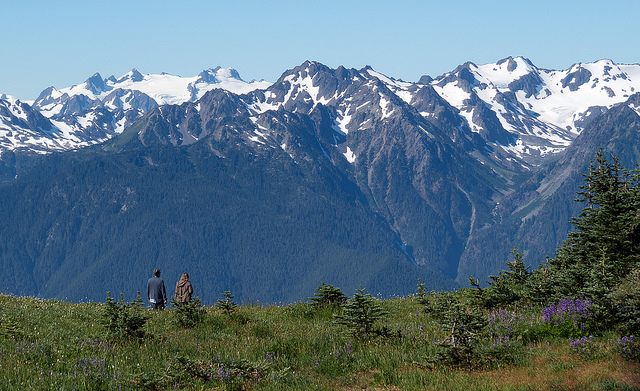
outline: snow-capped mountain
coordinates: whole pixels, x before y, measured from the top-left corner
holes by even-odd
[[[135,109],[145,112],[154,107],[166,104],[178,104],[199,99],[208,91],[219,88],[238,94],[242,94],[256,89],[269,87],[270,83],[263,81],[244,82],[236,70],[218,68],[205,70],[195,77],[182,77],[163,73],[159,75],[150,74],[144,75],[135,69],[118,79],[112,76],[104,80],[98,72],[81,84],[58,90],[51,87],[42,92],[33,105],[48,118],[71,114],[79,109],[85,109],[102,105],[111,110],[122,109],[126,110]],[[74,106],[69,104],[74,99],[82,99],[82,102]]]
[[[14,97],[1,94],[0,99],[0,151],[18,149],[27,150],[37,153],[46,153],[57,150],[67,150],[90,144],[76,137],[66,124],[52,121],[42,115],[38,110]]]
[[[271,83],[260,81],[245,82],[234,69],[218,68],[205,70],[195,77],[183,77],[166,74],[154,75],[144,75],[134,69],[118,79],[112,76],[104,80],[98,72],[81,84],[58,90],[53,87],[46,88],[31,105],[15,98],[3,95],[0,98],[0,151],[20,149],[40,153],[76,149],[104,141],[121,132],[142,115],[152,109],[165,104],[178,104],[199,99],[208,91],[218,88],[238,94],[246,93],[256,89],[268,87]]]
[[[507,144],[502,141],[501,146],[522,157],[528,154],[538,154],[543,155],[564,150],[587,123],[597,117],[604,109],[625,101],[640,88],[640,65],[619,65],[607,59],[587,64],[577,64],[564,71],[551,71],[538,68],[524,57],[504,59],[494,64],[476,65],[472,63],[466,63],[450,73],[441,76],[430,82],[441,96],[457,109],[471,130],[480,133],[492,131],[498,134],[508,133],[517,137],[516,141]],[[493,121],[493,128],[481,119],[488,107],[498,121]]]
[[[432,123],[388,87],[379,74],[368,68],[361,70],[340,68],[332,69],[316,62],[305,62],[284,75],[266,90],[257,90],[241,96],[219,90],[208,92],[200,100],[179,105],[166,105],[152,111],[127,130],[127,142],[114,142],[118,150],[173,146],[186,148],[200,144],[208,145],[220,157],[231,157],[237,153],[228,150],[243,149],[243,155],[261,157],[281,156],[286,165],[293,165],[304,171],[320,171],[327,165],[357,178],[352,185],[364,189],[377,213],[388,219],[390,228],[398,235],[397,246],[402,249],[402,243],[411,243],[412,251],[406,250],[415,265],[433,265],[449,276],[454,276],[461,243],[478,228],[476,216],[489,216],[492,208],[491,196],[506,190],[505,180],[452,142],[446,124]],[[435,236],[426,226],[440,227]],[[432,90],[429,85],[414,88]],[[409,215],[406,210],[420,210]]]
[[[282,287],[323,277],[341,278],[375,270],[364,282],[383,281],[390,286],[411,286],[419,272],[432,277],[435,284],[455,279],[463,284],[469,275],[486,276],[500,269],[515,244],[532,256],[531,263],[541,262],[566,235],[574,197],[590,158],[601,147],[618,154],[626,167],[635,163],[640,120],[639,65],[618,65],[606,60],[558,71],[541,70],[524,58],[508,58],[493,64],[477,66],[469,62],[435,79],[426,76],[413,83],[395,79],[367,67],[362,69],[332,68],[310,60],[286,72],[274,83],[239,91],[218,88],[225,76],[214,70],[187,81],[170,75],[144,75],[134,71],[118,79],[95,75],[81,85],[61,90],[47,89],[32,106],[9,96],[0,100],[1,135],[0,186],[9,213],[1,221],[21,220],[20,230],[5,222],[2,233],[12,247],[11,263],[31,258],[33,289],[47,287],[51,258],[65,263],[57,289],[24,292],[53,295],[65,288],[70,274],[80,282],[87,264],[99,276],[116,263],[131,265],[131,253],[136,252],[140,259],[160,259],[158,254],[169,254],[167,266],[187,247],[194,250],[184,261],[194,268],[212,263],[217,286],[235,282],[233,289],[264,285],[254,277],[287,270],[269,288],[275,301]],[[34,158],[22,152],[71,149],[106,140],[85,152],[53,154]],[[230,70],[228,85],[241,83]],[[233,275],[238,270],[251,270],[250,274]],[[253,271],[256,264],[270,271]]]
[[[587,64],[577,64],[564,71],[553,71],[538,68],[524,57],[508,58],[495,63],[478,66],[472,63],[463,64],[453,71],[433,79],[425,75],[418,83],[410,83],[388,77],[368,67],[359,71],[340,68],[336,70],[337,80],[322,78],[325,73],[309,70],[327,68],[321,64],[309,62],[284,74],[275,85],[247,105],[255,112],[281,108],[307,113],[319,104],[335,108],[334,127],[346,135],[349,131],[373,126],[372,117],[358,116],[373,104],[382,114],[382,120],[391,117],[394,112],[394,105],[407,104],[416,109],[422,117],[440,128],[447,128],[452,140],[467,144],[471,143],[485,158],[507,164],[515,159],[525,166],[540,164],[544,157],[563,151],[590,121],[598,117],[603,111],[627,100],[631,95],[640,90],[640,65],[619,65],[607,59]],[[380,83],[379,93],[361,97],[358,88],[365,83]]]
[[[150,130],[164,143],[186,145],[210,135],[222,136],[231,130],[257,153],[261,150],[284,149],[298,163],[303,153],[291,142],[294,132],[284,132],[293,120],[286,114],[297,114],[315,121],[318,142],[328,159],[335,159],[334,152],[339,151],[344,159],[336,159],[335,164],[349,163],[359,186],[363,188],[403,241],[413,247],[412,257],[418,265],[434,264],[454,275],[459,250],[494,218],[500,221],[498,204],[505,195],[517,191],[524,172],[533,173],[536,166],[568,148],[582,131],[611,108],[625,102],[633,106],[640,65],[616,66],[611,61],[575,66],[563,72],[537,69],[525,58],[509,58],[494,64],[479,66],[469,63],[435,79],[426,77],[417,83],[409,83],[385,76],[368,67],[360,70],[341,68],[333,69],[316,62],[307,62],[285,73],[270,87],[232,98],[219,94],[214,110],[209,94],[192,107],[161,109],[141,127],[146,131],[139,137],[145,144],[150,142]],[[442,227],[439,237],[424,229],[426,225]],[[407,214],[407,210],[420,210],[414,214]]]
[[[1,119],[5,135],[0,141],[1,150],[33,147],[40,151],[74,149],[105,140],[121,132],[142,115],[159,106],[198,101],[209,90],[220,88],[235,94],[249,94],[245,101],[249,110],[255,114],[280,108],[306,114],[318,105],[331,108],[332,126],[335,130],[336,143],[352,161],[357,158],[354,146],[345,142],[349,132],[377,125],[370,115],[378,111],[381,120],[389,122],[400,106],[411,107],[425,120],[445,132],[451,140],[474,152],[477,159],[502,165],[525,168],[540,164],[546,156],[563,151],[590,121],[598,117],[604,110],[622,102],[640,89],[640,65],[619,65],[610,60],[575,65],[564,71],[542,70],[523,57],[510,57],[494,63],[477,65],[470,62],[434,79],[426,75],[417,82],[405,82],[382,74],[368,67],[360,70],[341,68],[331,71],[336,77],[322,77],[330,70],[322,64],[310,62],[287,72],[274,84],[263,81],[244,82],[236,70],[219,68],[205,70],[195,77],[183,77],[166,74],[142,74],[135,69],[119,78],[111,77],[104,79],[98,72],[81,84],[59,90],[52,87],[45,89],[31,106],[50,122],[41,119],[37,126],[18,122],[7,115]],[[377,93],[369,95],[366,85],[375,87]],[[4,106],[9,107],[10,100],[4,98]]]
[[[459,129],[451,132],[452,139],[467,143],[475,134],[485,141],[493,158],[508,161],[515,158],[526,164],[539,164],[541,157],[563,151],[581,131],[587,123],[597,117],[603,110],[626,100],[640,88],[640,65],[618,65],[609,60],[602,60],[595,63],[575,65],[564,71],[551,71],[537,68],[527,59],[518,57],[505,59],[495,63],[478,66],[472,63],[467,63],[448,73],[433,79],[425,75],[418,83],[410,83],[388,77],[369,68],[362,69],[355,77],[374,78],[382,82],[398,98],[417,109],[424,118],[443,126],[443,122]],[[340,92],[322,92],[318,84],[307,77],[298,77],[291,95],[285,98],[296,100],[301,90],[308,91],[307,99],[316,103],[330,104],[344,97]],[[345,124],[351,122],[352,111],[344,106],[336,119],[341,129],[346,130]],[[379,101],[381,109],[392,111],[387,108],[388,97]]]

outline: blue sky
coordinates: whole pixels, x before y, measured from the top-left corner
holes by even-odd
[[[316,60],[334,68],[341,65],[359,69],[368,65],[387,76],[415,82],[423,75],[438,76],[467,61],[482,64],[494,62],[508,56],[524,56],[543,69],[565,69],[578,62],[589,62],[607,58],[619,63],[640,63],[640,1],[605,1],[520,0],[430,1],[327,0],[323,1],[206,1],[184,0],[179,1],[143,0],[78,1],[0,0],[0,92],[26,100],[34,99],[47,86],[62,88],[81,83],[97,71],[105,78],[111,75],[118,77],[135,68],[144,73],[168,73],[184,76],[195,76],[202,70],[218,66],[236,68],[244,80],[261,79],[275,81],[283,72],[308,60]]]

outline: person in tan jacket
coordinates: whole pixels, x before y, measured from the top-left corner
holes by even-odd
[[[191,282],[189,281],[189,277],[188,273],[183,273],[180,279],[176,285],[175,296],[175,300],[181,304],[185,304],[191,301],[191,297],[193,293],[193,288]]]

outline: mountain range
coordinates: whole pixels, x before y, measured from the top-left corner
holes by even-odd
[[[118,79],[95,74],[80,85],[58,90],[50,86],[33,102],[0,96],[0,262],[3,272],[0,291],[77,300],[100,300],[106,291],[142,289],[147,272],[157,266],[177,276],[189,268],[207,301],[223,290],[232,290],[242,299],[291,302],[310,296],[322,280],[350,291],[364,285],[384,295],[413,293],[418,277],[432,289],[448,289],[464,285],[469,275],[483,279],[503,268],[514,245],[524,252],[526,261],[535,266],[552,254],[570,229],[569,219],[583,207],[573,201],[590,162],[600,147],[631,169],[638,160],[640,65],[621,65],[608,60],[575,65],[564,71],[542,70],[523,57],[510,57],[493,64],[466,63],[439,77],[424,76],[417,82],[400,81],[366,67],[362,69],[332,68],[310,61],[285,72],[276,82],[244,82],[234,69],[208,69],[192,79],[169,75],[144,75],[134,70]]]

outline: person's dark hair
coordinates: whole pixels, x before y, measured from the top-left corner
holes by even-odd
[[[153,272],[153,274],[157,277],[161,276],[160,275],[160,269],[154,269]]]

